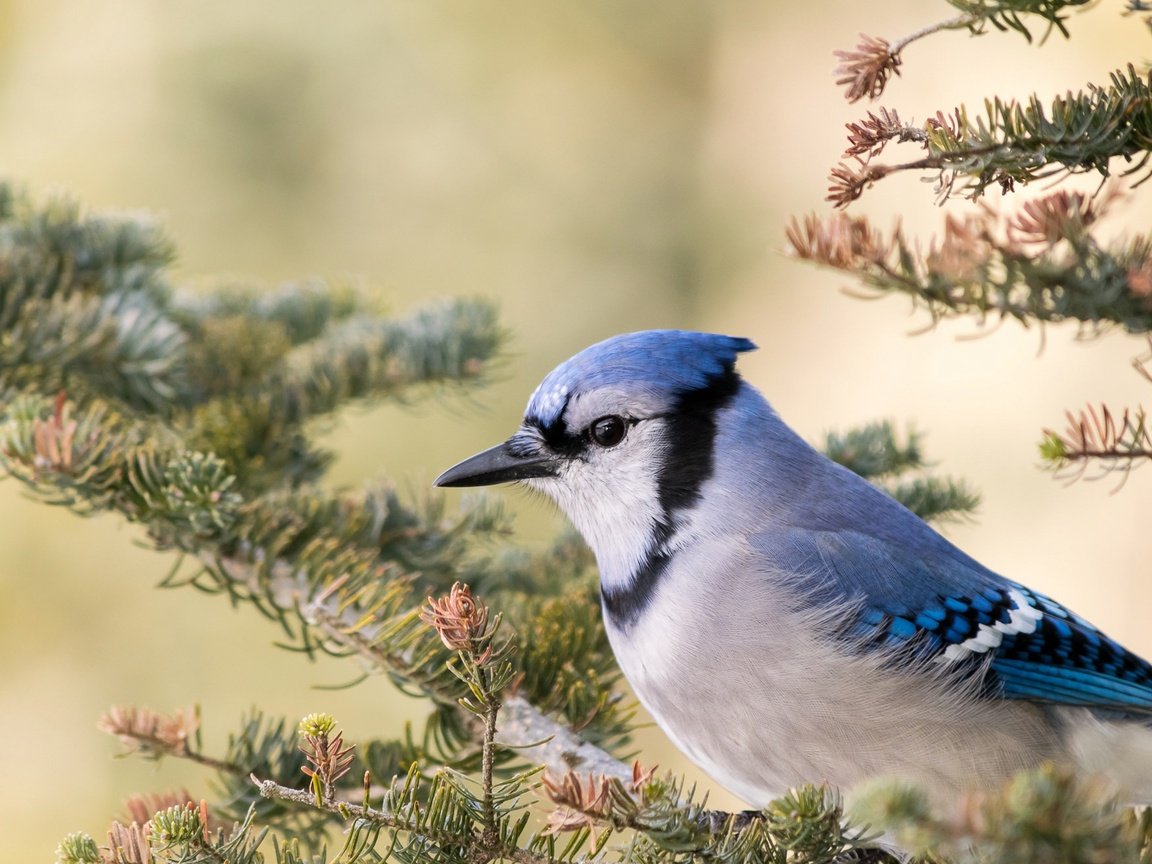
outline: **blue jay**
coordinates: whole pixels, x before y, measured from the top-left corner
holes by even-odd
[[[437,486],[473,486],[520,481],[552,498],[581,532],[598,559],[604,622],[618,662],[638,697],[674,743],[719,783],[757,807],[798,783],[824,781],[846,789],[880,776],[910,780],[942,799],[967,790],[992,787],[1014,772],[1049,760],[1109,776],[1129,800],[1152,803],[1152,667],[1064,606],[979,564],[882,491],[808,446],[735,370],[737,355],[756,347],[747,339],[684,331],[648,331],[621,335],[591,346],[554,369],[532,394],[520,429],[504,442],[451,467],[435,481]]]

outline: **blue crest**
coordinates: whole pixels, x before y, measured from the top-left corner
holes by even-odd
[[[563,411],[571,394],[601,387],[626,384],[671,397],[706,387],[711,381],[732,368],[739,353],[756,349],[756,344],[745,338],[678,330],[650,330],[619,335],[590,346],[557,367],[543,380],[529,401],[525,415],[546,427],[554,423]]]

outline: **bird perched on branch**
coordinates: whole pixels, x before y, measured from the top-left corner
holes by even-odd
[[[1152,666],[1058,603],[983,567],[891,497],[806,444],[734,369],[738,354],[756,347],[748,339],[681,331],[648,331],[617,336],[587,348],[549,373],[531,397],[521,427],[509,439],[450,468],[435,481],[438,486],[475,486],[519,480],[553,498],[592,547],[598,561],[604,622],[618,661],[638,697],[675,744],[721,784],[758,807],[798,783],[825,781],[845,788],[879,776],[911,780],[939,796],[995,785],[1011,774],[1047,760],[1109,775],[1132,801],[1152,802]]]

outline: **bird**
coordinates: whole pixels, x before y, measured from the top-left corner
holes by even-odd
[[[847,791],[884,779],[914,784],[938,801],[999,786],[1018,772],[1050,763],[1105,777],[1131,802],[1152,803],[1152,665],[1058,602],[983,566],[882,490],[806,443],[735,368],[739,355],[757,347],[747,338],[679,330],[648,330],[615,336],[578,352],[547,375],[529,399],[522,423],[508,439],[451,467],[434,481],[439,487],[469,487],[518,482],[551,498],[580,532],[597,559],[603,622],[616,659],[636,696],[675,745],[720,785],[756,808],[803,783],[826,783]]]

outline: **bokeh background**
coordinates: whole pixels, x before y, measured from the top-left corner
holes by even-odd
[[[592,341],[629,329],[678,326],[747,334],[761,345],[740,367],[807,438],[881,417],[916,424],[942,470],[966,478],[985,495],[978,519],[946,531],[985,563],[1063,600],[1145,654],[1152,654],[1148,560],[1152,473],[1065,486],[1038,468],[1039,431],[1088,401],[1137,404],[1149,387],[1128,365],[1148,345],[1124,334],[1078,341],[1074,327],[981,329],[965,320],[912,336],[926,321],[901,298],[865,303],[839,290],[851,281],[788,259],[782,231],[789,215],[824,210],[825,177],[843,148],[843,124],[864,112],[845,104],[832,80],[833,49],[851,47],[861,31],[895,38],[952,13],[949,6],[917,0],[725,0],[673,3],[650,0],[439,0],[323,3],[316,0],[0,0],[0,170],[40,196],[64,190],[92,207],[158,212],[179,245],[179,279],[195,285],[235,279],[264,283],[316,276],[378,292],[399,312],[438,296],[465,294],[497,298],[513,339],[498,382],[476,398],[352,412],[324,425],[325,440],[341,453],[330,482],[350,486],[383,472],[420,496],[440,469],[511,432],[532,386],[556,363]],[[138,546],[139,534],[113,518],[83,519],[28,501],[9,483],[0,485],[0,837],[9,860],[47,860],[66,831],[86,830],[99,838],[129,792],[181,786],[203,795],[207,778],[188,766],[113,759],[118,746],[93,726],[107,705],[129,702],[164,710],[201,703],[207,741],[217,744],[253,704],[292,718],[320,709],[336,712],[351,739],[396,732],[423,707],[374,682],[334,693],[313,688],[346,682],[349,672],[334,664],[308,665],[274,646],[274,627],[215,598],[153,588],[173,562]],[[945,34],[912,47],[882,103],[917,121],[962,102],[1075,89],[1151,52],[1146,27],[1105,0],[1039,48],[1014,34]],[[929,186],[910,176],[887,181],[855,205],[884,223],[897,215],[925,235],[943,222]],[[521,513],[518,543],[543,544],[561,524],[536,501],[504,492]],[[1144,191],[1112,219],[1115,232],[1147,230],[1152,191]],[[681,765],[657,731],[642,736],[647,762]],[[717,806],[733,801],[705,780]]]

